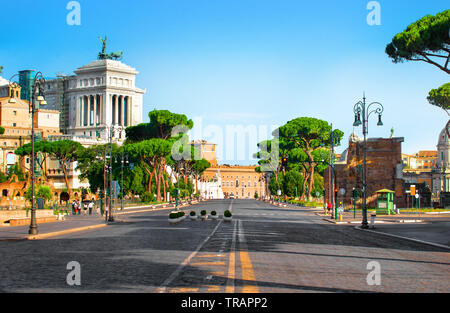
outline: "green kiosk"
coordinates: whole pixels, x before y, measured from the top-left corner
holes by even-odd
[[[391,214],[395,215],[396,213],[394,209],[394,191],[392,191],[387,189],[383,189],[378,191],[377,192],[377,205],[376,214],[379,215],[391,215]]]

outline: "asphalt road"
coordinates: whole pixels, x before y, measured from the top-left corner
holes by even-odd
[[[188,209],[216,211],[222,216],[224,210],[231,209],[233,213],[233,222],[226,222],[222,220],[192,221],[188,219],[174,226],[168,224],[168,211],[149,212],[118,216],[118,222],[105,228],[36,241],[0,242],[0,291],[7,292],[190,292],[278,292],[288,293],[303,292],[450,292],[450,255],[448,250],[409,241],[356,230],[351,226],[338,226],[324,221],[310,209],[290,209],[274,207],[266,203],[249,200],[222,200],[199,203]],[[73,268],[67,269],[68,263],[74,261],[80,264],[81,286],[69,286],[65,280]],[[373,261],[378,262],[380,269],[380,285],[368,285],[367,277],[373,269],[366,266]]]

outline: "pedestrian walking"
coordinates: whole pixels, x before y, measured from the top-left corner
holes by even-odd
[[[79,200],[77,200],[77,207],[78,215],[81,215],[81,204]]]
[[[72,203],[72,215],[76,215],[77,213],[77,203],[75,199]]]
[[[89,210],[89,215],[92,215],[92,211],[94,206],[94,202],[95,201],[91,200],[88,206]]]
[[[86,217],[87,213],[88,205],[85,201],[83,205],[83,211],[85,212],[83,212]]]

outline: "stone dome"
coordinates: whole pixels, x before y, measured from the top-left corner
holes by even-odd
[[[440,133],[438,142],[438,146],[447,145],[450,143],[450,139],[448,135],[447,130],[450,131],[450,120]]]

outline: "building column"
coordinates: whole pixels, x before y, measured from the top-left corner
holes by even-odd
[[[111,109],[111,115],[112,113],[111,121],[111,125],[115,124],[117,120],[116,119],[116,114],[117,100],[117,96],[115,95],[112,96]]]
[[[129,104],[129,96],[126,96],[124,99],[124,108],[123,112],[124,116],[124,124],[123,126],[127,127],[129,125],[128,120],[129,116],[128,112]]]
[[[78,109],[78,114],[76,114],[76,126],[80,127],[81,125],[82,127],[82,122],[81,118],[82,114],[82,97],[78,97],[77,105]]]
[[[89,97],[88,108],[88,126],[92,126],[94,123],[93,119],[93,115],[94,103],[94,96],[90,95]]]
[[[115,114],[115,123],[113,124],[119,124],[119,113],[118,115],[119,109],[119,97],[120,96],[116,95],[116,102],[114,114]]]
[[[83,127],[86,126],[87,121],[86,120],[87,100],[88,102],[87,96],[83,96],[83,108],[82,112],[83,110],[82,121],[82,125]]]
[[[132,126],[132,103],[133,97],[128,97],[128,111],[127,115],[128,121],[127,126]]]
[[[93,124],[95,128],[97,125],[97,111],[98,99],[98,95],[96,95],[98,94],[94,95],[94,112],[93,117],[94,119]]]
[[[117,123],[118,125],[122,125],[123,117],[123,96],[119,96],[118,98],[117,113]]]

